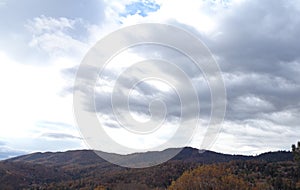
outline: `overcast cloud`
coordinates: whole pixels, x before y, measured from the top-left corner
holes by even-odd
[[[299,140],[300,132],[300,38],[300,3],[296,0],[287,1],[257,0],[205,1],[192,0],[171,2],[160,0],[138,2],[126,0],[118,1],[45,1],[41,2],[33,0],[19,2],[13,1],[0,1],[0,23],[2,27],[0,31],[0,59],[2,67],[0,71],[2,90],[0,111],[5,118],[0,123],[0,157],[4,158],[7,152],[18,154],[18,149],[26,152],[54,150],[78,149],[87,147],[82,141],[73,117],[72,102],[73,82],[79,65],[85,54],[97,41],[110,32],[131,24],[149,22],[168,23],[182,28],[196,35],[207,45],[221,68],[227,93],[227,110],[222,130],[211,149],[215,151],[230,153],[254,154],[266,151],[289,150],[291,144]],[[135,62],[151,58],[167,60],[176,64],[186,72],[196,86],[201,107],[200,117],[202,125],[190,145],[199,148],[203,136],[203,132],[209,119],[211,103],[209,88],[203,74],[190,67],[186,58],[182,54],[163,47],[142,46],[126,52],[113,60],[99,82],[95,100],[96,110],[88,103],[85,108],[91,112],[97,111],[105,126],[124,140],[131,141],[116,132],[120,127],[112,113],[110,99],[113,82],[126,67]],[[188,109],[193,100],[180,107],[176,93],[169,89],[165,91],[152,83],[140,83],[134,90],[130,102],[130,108],[137,120],[149,117],[148,103],[156,97],[160,97],[166,101],[169,126],[177,122],[181,110],[193,116],[193,110]],[[169,69],[167,65],[154,65],[152,69],[164,73],[171,78],[180,81]],[[87,68],[86,77],[98,73],[92,68]],[[158,139],[165,139],[168,133],[159,135]],[[185,85],[176,86],[184,91]],[[128,88],[125,80],[122,88]],[[188,100],[190,94],[184,94]],[[135,76],[128,75],[128,80]],[[194,121],[187,119],[187,123]]]

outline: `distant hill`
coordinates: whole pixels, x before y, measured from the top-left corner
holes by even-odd
[[[170,160],[176,161],[180,161],[193,162],[203,164],[218,163],[223,162],[227,162],[235,160],[264,160],[270,162],[289,161],[293,161],[293,156],[291,152],[287,151],[268,152],[255,156],[234,155],[228,154],[224,154],[206,150],[207,151],[199,151],[198,149],[189,147],[185,147],[174,157]],[[51,166],[66,166],[74,164],[79,165],[89,165],[92,163],[108,163],[97,155],[91,150],[74,150],[76,151],[59,152],[55,152],[35,153],[17,157],[9,159],[3,162],[26,162]],[[145,159],[152,158],[166,151],[170,151],[171,149],[166,149],[168,150],[161,151],[141,153],[136,153],[123,156],[119,156],[123,158],[126,157],[140,159]],[[173,150],[177,151],[174,147]]]
[[[256,156],[231,155],[207,151],[200,153],[198,149],[187,147],[173,158],[167,162],[153,167],[138,169],[133,169],[121,167],[110,163],[99,157],[92,150],[84,150],[61,152],[54,153],[50,152],[42,153],[35,153],[5,160],[0,162],[0,189],[10,189],[35,188],[50,189],[57,188],[64,189],[67,187],[73,189],[78,189],[87,187],[91,189],[101,186],[116,189],[133,189],[150,189],[159,188],[163,189],[169,186],[171,182],[179,177],[184,171],[195,168],[200,165],[227,162],[236,160],[245,161],[253,160],[269,162],[283,162],[292,161],[292,153],[284,151],[266,153]],[[129,160],[134,160],[137,165],[146,159],[150,159],[162,154],[165,151],[172,151],[177,149],[168,149],[163,151],[129,154],[131,155],[116,155]],[[129,187],[134,184],[134,187]]]

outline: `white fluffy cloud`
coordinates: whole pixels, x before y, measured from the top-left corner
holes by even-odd
[[[32,35],[32,39],[29,43],[29,47],[35,47],[46,52],[47,54],[52,55],[61,56],[67,54],[81,55],[83,51],[87,49],[87,45],[76,38],[76,27],[81,26],[83,28],[88,26],[84,26],[84,21],[77,19],[74,20],[63,17],[57,19],[50,17],[41,16],[30,20],[26,26]]]

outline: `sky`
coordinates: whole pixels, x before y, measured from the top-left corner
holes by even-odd
[[[262,0],[174,0],[170,1],[162,0],[88,0],[67,0],[63,1],[51,0],[38,1],[34,0],[21,1],[11,0],[0,0],[0,84],[1,88],[0,109],[1,116],[0,123],[0,159],[37,151],[60,151],[89,148],[74,118],[73,109],[73,97],[74,83],[78,67],[86,54],[100,39],[112,32],[124,27],[142,23],[161,23],[173,25],[189,32],[198,37],[209,49],[220,67],[225,85],[227,97],[227,110],[222,127],[210,150],[225,153],[255,155],[267,151],[290,150],[291,144],[296,143],[300,138],[300,40],[298,35],[300,31],[300,2],[296,0],[284,1]],[[200,94],[202,125],[207,122],[211,104],[210,99],[209,87],[201,74],[194,73],[193,69],[188,66],[187,61],[182,55],[163,47],[144,46],[139,48],[133,48],[118,55],[111,62],[105,78],[100,84],[106,91],[97,91],[95,99],[96,110],[86,104],[86,108],[92,112],[96,111],[108,133],[120,143],[137,147],[152,146],[150,141],[134,141],[130,135],[124,135],[112,114],[109,101],[112,85],[111,80],[132,63],[149,58],[161,58],[181,64],[192,79],[196,81],[196,89]],[[164,97],[166,108],[170,114],[165,129],[155,142],[164,141],[172,133],[174,122],[178,121],[179,101],[174,89],[152,81],[139,86],[133,93],[130,105],[136,120],[149,120],[149,111],[148,104],[151,98]],[[199,147],[203,134],[200,127],[188,146]],[[175,76],[164,65],[154,67],[168,75]],[[193,116],[188,104],[180,108]],[[186,120],[187,124],[194,120]]]

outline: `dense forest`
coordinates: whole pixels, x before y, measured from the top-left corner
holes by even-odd
[[[257,156],[228,155],[209,151],[199,154],[199,150],[192,148],[185,148],[176,156],[171,160],[162,164],[153,167],[138,169],[126,168],[114,165],[100,158],[92,151],[87,150],[79,151],[72,151],[56,153],[36,153],[7,160],[0,162],[0,189],[80,189],[84,190],[95,189],[114,189],[118,190],[123,189],[154,189],[187,190],[191,189],[218,190],[233,190],[237,189],[242,190],[292,190],[300,189],[300,143],[296,146],[292,145],[292,152],[282,151],[265,153]]]
[[[203,189],[226,190],[274,190],[272,189],[281,190],[291,190],[300,189],[299,170],[293,162],[287,162],[269,163],[262,161],[234,161],[234,162],[201,166],[193,170],[184,172],[183,175],[173,182],[169,189],[172,190],[199,190]]]
[[[225,163],[208,165],[204,165],[192,170],[186,171],[175,181],[174,180],[168,189],[173,190],[223,190],[295,190],[300,189],[300,142],[298,142],[298,146],[292,144],[292,152],[294,157],[294,161],[276,162],[271,163],[264,161],[234,161],[229,163]]]

